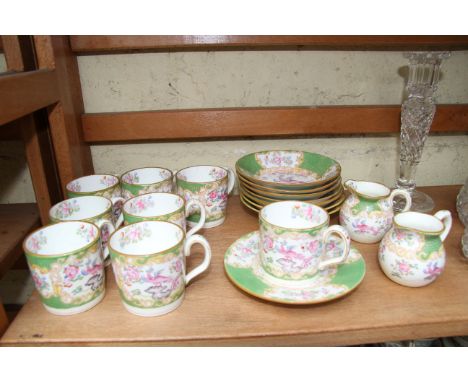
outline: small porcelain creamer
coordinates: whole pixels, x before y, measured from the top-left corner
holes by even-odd
[[[384,273],[393,281],[402,285],[413,287],[424,286],[434,281],[443,271],[445,264],[445,251],[443,243],[451,228],[452,220],[450,212],[446,210],[440,210],[434,216],[416,212],[406,212],[398,214],[394,217],[393,226],[385,235],[380,244],[379,253],[379,262]]]
[[[372,182],[348,180],[344,184],[345,188],[349,190],[350,194],[344,203],[340,211],[340,224],[347,229],[352,240],[363,243],[374,243],[379,242],[392,225],[393,211],[393,198],[398,195],[404,197],[406,201],[404,211],[408,211],[411,206],[411,195],[406,191],[396,189],[392,191],[387,187],[381,184]]]

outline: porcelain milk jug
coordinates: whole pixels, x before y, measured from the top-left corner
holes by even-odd
[[[350,194],[344,203],[340,211],[340,224],[346,228],[352,240],[363,243],[374,243],[379,242],[392,225],[393,211],[393,200],[395,196],[399,195],[405,198],[406,202],[404,211],[408,211],[411,206],[411,199],[410,194],[406,191],[396,189],[392,191],[387,187],[381,184],[372,182],[348,180],[344,184],[345,188],[349,190]]]
[[[451,228],[452,220],[450,212],[446,210],[440,210],[434,216],[417,212],[406,212],[398,214],[394,217],[393,227],[386,233],[380,244],[378,259],[383,272],[393,281],[402,285],[413,287],[424,286],[434,281],[443,271],[445,263],[445,251],[443,243]]]

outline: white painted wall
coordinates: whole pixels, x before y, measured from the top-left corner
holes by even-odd
[[[86,112],[103,112],[215,107],[401,104],[404,85],[404,69],[406,61],[399,52],[309,52],[305,51],[251,52],[193,52],[84,56],[78,58],[85,108]],[[359,136],[359,137],[245,140],[178,143],[165,143],[92,146],[92,153],[96,172],[109,172],[120,173],[128,169],[152,165],[176,168],[194,164],[209,163],[233,166],[236,160],[245,153],[272,148],[294,148],[322,153],[333,157],[341,163],[344,177],[376,180],[393,186],[398,172],[398,138],[394,136],[380,137]],[[461,184],[468,175],[468,134],[434,135],[428,139],[417,175],[418,185]],[[443,74],[437,96],[437,103],[468,103],[468,51],[454,52],[451,58],[443,64]],[[0,201],[29,201],[34,199],[27,171],[21,170],[7,193],[0,189]],[[2,178],[15,171],[1,161],[0,174]]]

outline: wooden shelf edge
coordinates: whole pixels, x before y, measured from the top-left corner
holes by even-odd
[[[392,50],[396,51],[409,50],[463,50],[468,49],[468,36],[444,36],[410,35],[403,36],[389,35],[372,36],[364,35],[295,35],[180,35],[126,36],[109,35],[105,36],[89,36],[70,36],[72,50],[78,54],[96,54],[146,51],[170,51],[245,50],[294,50],[298,49],[307,50]]]
[[[55,71],[46,69],[26,72],[0,75],[0,104],[2,107],[0,110],[0,125],[10,122],[40,109],[56,103],[59,99],[59,95],[57,85]]]
[[[281,136],[334,134],[338,135],[355,134],[391,134],[400,132],[400,105],[388,106],[342,106],[306,107],[235,108],[175,110],[82,114],[82,123],[85,142],[96,143],[157,140],[161,141],[168,140]],[[455,105],[438,105],[431,132],[468,132],[468,104],[457,104]]]

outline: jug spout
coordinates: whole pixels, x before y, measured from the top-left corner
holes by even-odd
[[[345,188],[357,195],[363,197],[367,199],[377,200],[389,197],[391,192],[389,188],[379,183],[363,181],[347,180],[344,184]]]

